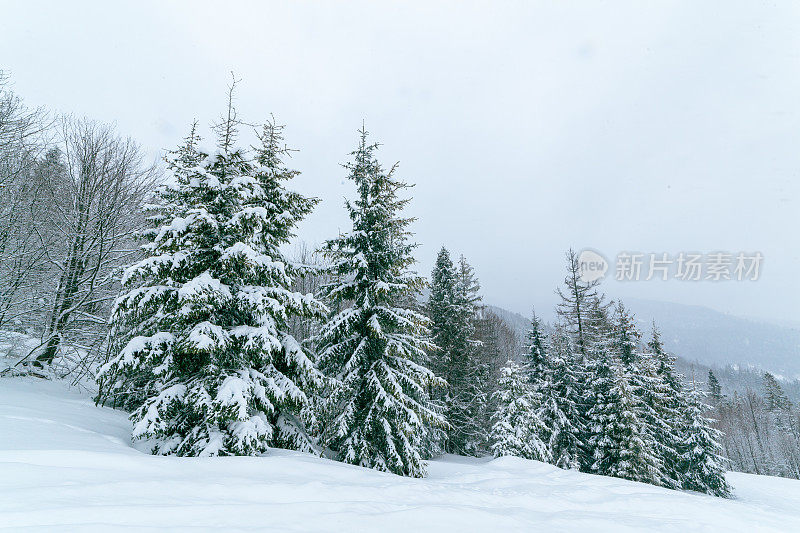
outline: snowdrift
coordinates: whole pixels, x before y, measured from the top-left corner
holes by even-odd
[[[267,457],[187,458],[154,457],[137,450],[129,442],[130,424],[125,413],[95,406],[90,399],[58,383],[32,379],[0,378],[0,530],[78,530],[82,531],[145,530],[194,531],[252,529],[282,531],[560,531],[800,531],[800,481],[732,473],[728,475],[737,496],[732,500],[667,490],[633,482],[566,471],[542,463],[512,458],[478,460],[451,456],[431,462],[427,479],[408,479],[283,450],[271,450]]]

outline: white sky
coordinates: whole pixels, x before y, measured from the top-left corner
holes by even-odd
[[[635,296],[704,305],[734,314],[800,321],[800,238],[800,3],[786,1],[628,2],[284,2],[28,2],[0,1],[0,67],[10,72],[15,90],[30,104],[113,122],[154,154],[176,146],[194,118],[207,125],[221,113],[231,69],[242,79],[237,99],[242,117],[257,122],[272,113],[287,126],[287,142],[300,150],[291,163],[303,173],[294,187],[324,200],[299,230],[304,239],[317,243],[349,226],[341,201],[352,189],[339,165],[354,147],[361,120],[382,144],[381,157],[387,165],[400,160],[399,176],[416,184],[409,212],[415,216],[421,273],[428,274],[439,246],[446,244],[454,254],[464,253],[477,269],[488,301],[526,314],[533,304],[545,314],[555,301],[553,290],[563,277],[563,251],[591,247],[613,259],[618,252],[761,251],[766,258],[759,282],[606,282],[606,290],[613,296]]]

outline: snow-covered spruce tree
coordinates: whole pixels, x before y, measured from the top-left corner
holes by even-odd
[[[644,424],[637,412],[637,400],[628,380],[621,362],[611,354],[605,355],[597,354],[590,363],[592,371],[592,404],[587,415],[590,436],[588,442],[594,461],[588,470],[594,473],[654,484],[660,479],[661,461],[650,448]]]
[[[766,409],[774,420],[776,428],[783,431],[790,432],[794,432],[794,424],[797,419],[796,415],[792,412],[792,403],[788,398],[775,376],[768,372],[763,373],[763,396]]]
[[[674,390],[678,392],[683,391],[683,377],[676,372],[676,358],[665,350],[659,329],[654,321],[652,324],[652,336],[646,347],[647,351],[655,361],[656,371],[669,386]]]
[[[445,424],[444,419],[429,402],[427,391],[432,386],[445,385],[420,363],[433,346],[428,339],[427,317],[400,305],[421,288],[423,280],[408,269],[414,261],[412,252],[416,245],[408,242],[411,235],[407,229],[411,219],[399,217],[399,213],[409,200],[398,198],[398,192],[408,186],[393,177],[395,167],[386,173],[375,157],[376,144],[367,144],[367,131],[361,130],[358,148],[353,153],[353,161],[345,166],[357,188],[356,201],[345,203],[353,225],[352,231],[326,243],[325,250],[332,263],[332,273],[337,279],[322,291],[330,301],[350,304],[325,323],[316,339],[320,367],[335,383],[326,401],[322,435],[325,443],[341,461],[407,476],[420,477],[424,475],[424,465],[420,453],[420,444],[428,424]]]
[[[496,393],[498,406],[491,432],[492,450],[495,456],[515,456],[527,459],[550,461],[548,446],[538,436],[544,432],[543,424],[534,409],[534,400],[526,373],[515,361],[509,360],[501,372],[498,391]]]
[[[502,363],[492,358],[487,358],[483,343],[478,337],[478,323],[484,310],[480,293],[481,287],[473,268],[462,253],[458,260],[456,291],[462,310],[461,320],[468,340],[465,375],[460,395],[466,416],[469,421],[465,429],[465,452],[470,455],[483,455],[490,451],[490,438],[491,419],[494,409],[492,396],[496,390],[497,378]]]
[[[763,376],[763,382],[764,398],[768,411],[775,412],[783,411],[787,412],[791,410],[792,404],[775,377],[775,376],[766,371]]]
[[[682,376],[675,370],[675,357],[665,351],[658,327],[653,322],[651,339],[645,347],[646,361],[650,366],[648,376],[654,375],[645,386],[645,396],[652,404],[660,419],[660,423],[656,428],[655,437],[658,444],[664,471],[667,479],[662,481],[662,484],[671,488],[679,488],[683,486],[683,469],[680,459],[684,439],[683,434],[685,427],[684,419],[688,406]]]
[[[479,385],[481,368],[476,359],[473,319],[475,315],[472,290],[474,279],[468,270],[464,277],[468,282],[463,282],[461,274],[467,266],[462,255],[460,271],[456,271],[447,249],[443,247],[439,252],[431,277],[431,290],[427,308],[433,340],[438,348],[432,355],[432,370],[449,384],[438,399],[445,407],[445,416],[449,426],[443,448],[445,452],[466,455],[476,455],[486,439],[478,419],[481,400]]]
[[[582,409],[583,376],[576,367],[574,349],[571,338],[561,325],[556,325],[547,350],[547,370],[543,377],[544,385],[541,389],[543,395],[539,415],[547,431],[548,438],[547,442],[552,464],[565,469],[580,469],[580,459],[585,446],[582,439],[586,432]]]
[[[294,227],[318,201],[284,189],[284,182],[298,173],[283,166],[284,151],[280,127],[270,123],[264,127],[259,146],[249,151],[235,147],[237,119],[230,102],[227,116],[216,128],[219,138],[214,154],[199,149],[194,127],[184,146],[167,159],[173,180],[160,193],[152,220],[156,223],[143,249],[147,257],[127,269],[111,320],[111,339],[122,338],[124,346],[101,370],[99,399],[132,410],[133,438],[153,440],[153,453],[192,456],[260,454],[270,445],[310,451],[314,445],[305,430],[313,421],[307,394],[322,382],[322,376],[287,330],[287,317],[322,315],[326,308],[311,296],[290,291],[294,270],[278,248],[290,239]]]
[[[592,439],[596,434],[597,428],[590,423],[589,411],[594,407],[594,403],[605,396],[608,382],[608,367],[614,356],[612,341],[613,328],[607,311],[612,302],[606,302],[604,294],[597,290],[598,282],[585,282],[580,279],[577,256],[571,249],[567,255],[567,275],[565,279],[566,290],[557,289],[561,300],[556,309],[562,329],[570,336],[573,356],[570,362],[576,374],[581,378],[578,383],[579,389],[578,418],[582,423],[578,426],[583,431],[579,440],[581,444],[579,460],[581,471],[592,471],[595,461]]]
[[[641,335],[635,326],[633,317],[627,310],[622,302],[618,301],[615,306],[612,318],[613,322],[612,326],[613,330],[613,345],[622,364],[633,368],[639,357],[637,352],[641,338]]]
[[[667,468],[667,459],[675,457],[679,443],[678,433],[675,421],[679,417],[673,399],[672,390],[657,372],[656,359],[649,353],[641,350],[641,335],[635,325],[634,318],[621,302],[618,302],[613,315],[613,346],[621,364],[624,379],[629,385],[634,395],[634,407],[638,420],[642,423],[641,436],[647,449],[659,458],[659,469],[654,483],[672,488],[680,488],[676,472]]]
[[[544,420],[545,403],[553,396],[554,383],[552,381],[553,377],[544,336],[542,323],[533,311],[530,323],[530,328],[527,333],[525,350],[522,355],[525,365],[534,410],[543,420],[543,432],[538,436],[546,443],[550,442],[551,425]],[[548,412],[549,416],[560,416],[554,412]]]
[[[455,342],[456,333],[454,329],[456,310],[456,271],[447,249],[443,246],[439,252],[431,276],[429,297],[425,307],[432,339],[436,348],[430,351],[427,358],[422,362],[438,376],[446,376],[447,364],[450,358],[450,348]],[[447,452],[448,438],[448,431],[436,424],[428,428],[423,447],[426,456],[433,457]],[[432,388],[428,392],[431,402],[447,417],[447,404],[450,381],[447,387]]]
[[[703,401],[704,393],[696,388],[692,388],[688,393],[687,398],[688,408],[685,413],[684,444],[681,459],[683,474],[683,489],[693,490],[727,498],[731,495],[731,490],[725,479],[725,460],[721,457],[720,432],[712,427],[712,420],[704,415],[710,409]]]
[[[546,347],[546,339],[542,323],[534,311],[531,318],[530,327],[526,335],[527,344],[524,356],[529,374],[529,378],[535,389],[538,389],[546,383],[546,377],[548,373],[549,366],[548,361],[548,351]]]
[[[645,422],[640,417],[641,405],[630,383],[629,375],[622,361],[616,329],[600,295],[590,300],[586,315],[596,324],[586,351],[586,424],[587,434],[584,440],[586,447],[582,462],[582,469],[590,472],[650,483],[657,483],[660,466],[660,461],[649,445]]]
[[[430,292],[426,308],[427,313],[430,319],[430,327],[432,338],[436,343],[441,354],[446,350],[442,347],[451,342],[450,338],[456,333],[452,331],[453,318],[456,313],[456,269],[450,257],[450,252],[443,246],[439,252],[431,275]]]
[[[476,308],[481,305],[481,300],[480,291],[481,287],[473,268],[469,263],[463,254],[459,256],[457,272],[457,289],[460,297],[465,305],[469,307],[470,311],[474,313]]]
[[[718,407],[723,401],[724,397],[721,386],[716,376],[713,372],[713,370],[709,369],[707,377],[707,384],[709,396],[712,402]]]

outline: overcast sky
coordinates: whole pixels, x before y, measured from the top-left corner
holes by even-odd
[[[556,301],[552,290],[563,279],[565,249],[591,247],[613,260],[620,251],[667,252],[760,251],[765,257],[759,282],[608,281],[603,285],[611,296],[650,298],[705,306],[739,315],[800,321],[800,2],[716,1],[699,2],[314,2],[137,2],[0,2],[0,68],[9,71],[16,91],[30,104],[117,123],[119,131],[138,140],[154,157],[178,144],[194,118],[207,125],[221,113],[231,70],[241,79],[237,102],[242,116],[256,123],[272,113],[286,125],[287,143],[300,150],[290,163],[303,173],[293,186],[324,201],[299,230],[305,241],[318,242],[350,227],[341,200],[354,191],[340,166],[355,145],[361,121],[383,146],[379,155],[387,165],[400,160],[399,176],[416,185],[408,213],[417,217],[418,269],[427,276],[440,246],[465,254],[478,271],[486,301],[526,314],[534,304],[545,315]]]

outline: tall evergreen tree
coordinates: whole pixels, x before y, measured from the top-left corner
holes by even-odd
[[[636,383],[641,387],[637,393],[644,407],[641,416],[646,426],[649,444],[660,459],[662,466],[657,484],[671,488],[681,488],[681,475],[678,458],[681,440],[681,410],[684,405],[682,397],[676,394],[657,372],[654,366],[655,360],[648,358],[643,358],[638,367],[642,377]]]
[[[458,272],[454,266],[445,247],[440,250],[431,278],[431,290],[427,308],[434,342],[438,348],[433,354],[431,369],[448,382],[441,401],[445,406],[445,415],[449,426],[443,446],[443,451],[465,455],[476,455],[487,438],[482,433],[479,417],[482,398],[479,387],[481,367],[476,357],[476,342],[473,338],[475,331],[473,322],[475,314],[474,303],[477,297],[471,292],[476,285],[471,271],[465,271],[465,261],[462,255]]]
[[[608,371],[608,364],[613,354],[613,332],[608,310],[612,302],[606,302],[604,294],[598,290],[599,280],[588,282],[581,279],[581,272],[577,254],[571,249],[566,253],[567,271],[563,286],[556,291],[560,298],[556,311],[562,327],[570,336],[574,355],[571,362],[575,373],[581,377],[580,386],[579,401],[576,405],[579,411],[575,427],[583,431],[578,440],[581,445],[579,461],[582,470],[591,471],[595,462],[593,445],[591,439],[596,438],[597,428],[591,424],[589,417],[594,402],[607,395]]]
[[[534,401],[529,383],[523,370],[516,362],[510,359],[502,370],[497,393],[498,407],[491,435],[493,453],[497,456],[511,455],[527,459],[546,461],[550,459],[548,447],[539,437],[543,432],[543,425],[534,409]]]
[[[665,351],[659,330],[654,323],[651,340],[646,345],[656,367],[656,371],[662,383],[667,384],[666,395],[668,401],[662,416],[669,426],[669,432],[659,436],[659,442],[668,445],[662,448],[662,458],[670,480],[666,485],[671,487],[686,488],[725,497],[731,492],[724,479],[724,461],[719,455],[721,434],[712,427],[712,420],[705,417],[708,407],[702,403],[702,393],[696,390],[687,391],[683,383],[684,379],[675,369],[675,357]]]
[[[613,319],[613,344],[617,354],[622,364],[628,367],[634,367],[639,358],[637,353],[639,345],[641,339],[641,335],[635,326],[633,317],[627,310],[622,302],[617,302],[614,312]]]
[[[634,318],[621,302],[618,302],[613,315],[613,346],[621,364],[624,379],[629,385],[634,395],[634,407],[638,419],[642,425],[640,429],[641,437],[647,450],[659,458],[657,472],[653,482],[676,489],[680,486],[674,471],[670,471],[670,460],[677,455],[678,439],[676,421],[678,417],[672,389],[658,372],[658,363],[653,355],[640,349],[641,335],[635,325]]]
[[[480,306],[481,299],[480,292],[480,283],[478,280],[473,268],[469,263],[463,254],[459,256],[457,272],[457,291],[461,300],[464,305],[469,306],[473,311],[475,307]]]
[[[529,371],[531,384],[544,383],[544,377],[548,372],[548,356],[546,346],[546,338],[541,321],[533,310],[529,328],[526,337],[527,342],[526,351],[524,355],[527,360],[527,367]]]
[[[723,396],[721,386],[717,378],[711,369],[709,369],[708,374],[708,383],[707,381],[708,392],[711,399],[717,406],[723,401]]]
[[[445,352],[447,346],[456,343],[452,338],[458,333],[453,329],[456,319],[458,302],[456,296],[457,273],[447,249],[443,246],[438,253],[435,265],[431,275],[430,290],[426,310],[430,320],[430,328],[432,336],[441,354]]]
[[[657,373],[666,384],[678,394],[683,393],[683,376],[676,372],[676,358],[665,350],[660,331],[654,321],[652,327],[652,335],[646,346],[647,352],[654,361]]]
[[[525,363],[534,411],[543,419],[542,431],[538,438],[549,444],[551,433],[551,425],[541,417],[558,417],[562,414],[557,412],[558,407],[555,403],[547,406],[556,410],[546,412],[546,405],[554,393],[553,373],[548,356],[548,351],[541,321],[533,310],[530,324],[530,328],[527,333],[525,350],[522,355]]]
[[[792,404],[775,377],[770,372],[765,372],[763,376],[763,383],[764,397],[768,410],[773,411],[785,411],[787,412],[791,410]]]
[[[151,219],[155,224],[143,249],[147,257],[128,268],[123,277],[123,292],[115,301],[110,338],[120,349],[101,370],[99,399],[132,410],[133,438],[154,440],[153,453],[184,455],[250,455],[264,452],[269,445],[311,450],[315,445],[305,429],[315,422],[309,404],[309,392],[321,384],[321,374],[287,330],[288,317],[321,315],[326,308],[311,296],[295,293],[290,288],[297,270],[279,250],[291,237],[294,226],[310,212],[317,201],[286,190],[283,184],[298,173],[283,166],[281,127],[268,123],[262,132],[260,145],[251,151],[235,147],[238,121],[230,102],[227,117],[217,128],[218,140],[216,152],[200,150],[194,127],[184,146],[167,159],[173,179],[160,193]]]
[[[763,376],[763,382],[764,402],[767,410],[774,419],[775,426],[781,430],[787,430],[791,432],[796,432],[795,416],[792,412],[793,405],[778,382],[774,375],[766,371]]]
[[[651,448],[644,423],[637,411],[637,400],[625,374],[622,364],[611,354],[606,355],[600,354],[590,362],[592,371],[591,406],[587,414],[590,435],[588,443],[592,453],[592,462],[587,471],[603,475],[656,484],[660,476],[661,463]]]
[[[582,449],[586,448],[582,439],[586,432],[585,423],[581,405],[584,401],[583,396],[583,376],[575,364],[576,357],[571,338],[561,326],[557,325],[552,335],[546,355],[547,366],[545,372],[539,377],[534,374],[534,378],[541,383],[540,390],[542,395],[539,416],[545,428],[548,447],[552,463],[560,468],[571,469],[580,469]]]
[[[456,299],[458,303],[459,315],[458,326],[464,338],[464,355],[456,366],[459,370],[453,378],[453,383],[455,412],[459,414],[462,421],[457,428],[455,442],[460,443],[461,453],[468,455],[479,455],[488,451],[489,437],[486,427],[490,416],[490,399],[495,390],[491,361],[486,360],[481,353],[481,343],[477,338],[477,325],[478,315],[481,309],[480,284],[473,269],[464,256],[460,255],[457,268]]]
[[[425,310],[430,322],[430,328],[432,340],[436,347],[423,362],[437,375],[447,380],[446,387],[431,388],[428,392],[432,402],[447,416],[447,407],[451,382],[447,377],[448,363],[452,357],[451,352],[457,341],[459,334],[455,326],[459,312],[456,297],[457,274],[448,250],[443,246],[439,252],[431,275],[430,292]],[[448,452],[448,431],[435,424],[428,427],[423,448],[426,456],[436,456]]]
[[[414,477],[424,476],[424,466],[419,449],[427,424],[445,424],[444,420],[429,402],[427,391],[439,381],[432,372],[419,363],[433,346],[428,339],[427,318],[415,311],[400,305],[423,286],[423,280],[408,269],[415,262],[412,253],[415,245],[409,242],[409,218],[400,218],[399,213],[409,200],[398,198],[398,192],[408,186],[394,177],[395,166],[386,173],[375,157],[376,144],[368,144],[366,131],[361,129],[358,148],[352,153],[353,161],[345,166],[357,188],[357,199],[346,204],[353,226],[352,231],[326,243],[325,250],[332,261],[332,272],[337,280],[325,288],[324,294],[330,300],[347,306],[324,324],[317,338],[320,368],[335,382],[324,407],[327,414],[322,433],[324,441],[345,462]]]
[[[712,427],[712,420],[704,416],[709,407],[703,403],[703,393],[694,387],[688,394],[687,399],[688,407],[685,412],[684,441],[683,452],[681,458],[683,474],[683,489],[693,490],[723,497],[730,497],[731,490],[725,479],[724,459],[721,457],[720,432]]]

